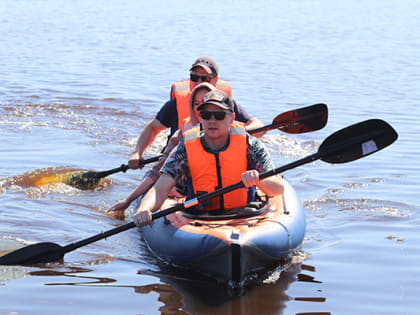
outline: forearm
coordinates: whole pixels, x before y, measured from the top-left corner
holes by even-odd
[[[281,194],[284,192],[283,177],[279,174],[278,174],[259,181],[257,185],[258,188],[265,194],[269,196],[273,196]]]
[[[148,176],[125,198],[125,201],[129,203],[130,204],[136,199],[147,192],[148,190],[155,182],[152,177]]]
[[[253,117],[254,118],[249,119],[245,125],[245,129],[248,131],[251,131],[260,128],[264,126],[262,122],[258,119]],[[258,138],[263,136],[266,133],[264,132],[260,132],[256,134],[253,134],[253,136]]]
[[[136,145],[135,152],[136,152],[141,156],[150,144],[152,144],[156,137],[160,131],[152,127],[152,123],[150,122],[149,122],[142,131],[139,137]]]
[[[152,212],[156,211],[156,210],[160,209],[163,203],[166,199],[174,185],[175,185],[175,181],[169,175],[163,174],[156,183],[156,184],[152,186],[143,199],[138,208],[137,212],[144,210],[148,210]]]
[[[148,192],[143,199],[139,206],[137,210],[137,212],[145,210],[148,210],[152,212],[156,210],[161,204],[159,205],[158,197],[155,187],[153,186]]]

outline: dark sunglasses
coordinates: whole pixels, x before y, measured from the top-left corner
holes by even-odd
[[[219,111],[200,111],[200,115],[202,119],[206,120],[210,120],[212,116],[217,120],[224,120],[227,113],[229,112]]]
[[[211,82],[209,81],[213,78],[210,76],[200,76],[196,74],[190,74],[190,77],[191,81],[196,82],[198,82],[200,78],[202,82]]]

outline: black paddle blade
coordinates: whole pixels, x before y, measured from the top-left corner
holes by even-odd
[[[328,109],[326,104],[320,103],[284,113],[276,117],[273,121],[273,126],[278,124],[280,129],[285,132],[292,134],[298,134],[322,129],[327,123],[328,117]]]
[[[57,244],[49,242],[39,243],[30,245],[19,249],[0,257],[0,265],[30,265],[39,263],[43,263],[54,262],[59,260],[63,258],[65,253],[64,248]]]
[[[392,144],[398,137],[397,133],[389,124],[382,120],[376,119],[371,119],[349,126],[334,133],[324,140],[318,151],[321,155],[321,160],[330,163],[344,163],[353,161],[378,151]]]
[[[63,182],[68,185],[77,188],[81,190],[87,190],[94,189],[100,181],[101,177],[98,176],[98,172],[92,171],[80,171],[72,174],[64,179]]]
[[[82,171],[76,172],[64,179],[64,183],[66,184],[82,190],[88,190],[96,188],[96,187],[101,179],[109,175],[119,172],[126,172],[129,167],[123,164],[119,167],[114,169],[99,172],[93,171]]]

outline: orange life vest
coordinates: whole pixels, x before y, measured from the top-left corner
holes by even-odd
[[[192,186],[188,189],[192,189],[195,196],[205,193],[211,192],[219,188],[224,187],[241,181],[241,174],[247,170],[247,136],[244,128],[244,124],[235,121],[231,126],[229,137],[229,144],[226,150],[218,153],[209,153],[203,148],[200,138],[200,129],[199,125],[184,132],[184,142],[187,154],[189,168],[191,173]],[[238,189],[214,198],[200,205],[200,210],[215,210],[219,209],[228,210],[246,205],[248,201],[248,189]]]
[[[183,80],[185,81],[180,81],[173,84],[171,90],[171,99],[176,99],[178,118],[178,129],[181,129],[185,118],[190,116],[189,107],[189,98],[191,94],[191,80]],[[227,81],[221,80],[219,79],[216,84],[216,88],[220,90],[225,91],[231,97],[231,83]]]

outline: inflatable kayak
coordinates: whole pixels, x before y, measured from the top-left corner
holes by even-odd
[[[278,262],[291,256],[303,240],[306,227],[306,217],[295,191],[285,179],[285,189],[284,194],[273,197],[262,203],[261,207],[252,205],[239,209],[232,210],[223,215],[197,215],[179,211],[168,215],[163,219],[155,220],[153,227],[142,227],[144,239],[151,250],[156,256],[173,265],[190,268],[194,271],[231,285],[242,285],[248,275],[266,270]]]

